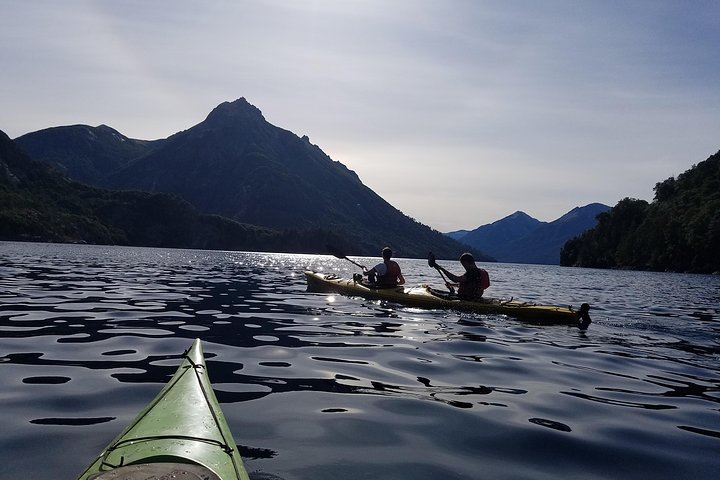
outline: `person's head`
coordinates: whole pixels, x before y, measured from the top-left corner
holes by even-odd
[[[466,269],[476,267],[474,258],[472,254],[468,252],[462,254],[459,260],[460,262]]]
[[[382,251],[382,256],[385,261],[390,260],[392,256],[393,253],[390,247],[384,247]]]

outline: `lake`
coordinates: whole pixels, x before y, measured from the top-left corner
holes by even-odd
[[[195,337],[203,340],[210,378],[251,477],[292,480],[357,479],[671,479],[712,479],[720,477],[720,276],[580,269],[538,265],[484,264],[493,282],[486,295],[562,305],[591,304],[593,322],[587,333],[568,326],[538,326],[502,316],[419,309],[355,298],[307,292],[303,271],[310,269],[350,276],[358,268],[331,256],[272,254],[0,242],[0,420],[4,432],[0,441],[0,478],[74,479],[171,377]],[[439,275],[421,259],[398,259],[408,284],[427,283],[443,286]],[[439,262],[451,271],[462,271],[457,261]],[[371,267],[379,258],[352,258]]]

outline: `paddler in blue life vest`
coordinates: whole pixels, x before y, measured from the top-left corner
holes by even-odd
[[[436,263],[432,266],[445,273],[450,280],[455,283],[445,282],[448,287],[458,287],[458,298],[470,300],[482,297],[484,290],[490,286],[489,274],[486,270],[478,268],[472,255],[466,252],[462,254],[459,260],[461,264],[465,269],[465,273],[460,276],[456,276],[441,266]]]
[[[389,247],[385,247],[382,251],[383,262],[362,273],[368,277],[369,283],[378,288],[387,288],[402,285],[405,283],[399,264],[391,259],[393,252]]]

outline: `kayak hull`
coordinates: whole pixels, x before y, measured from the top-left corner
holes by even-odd
[[[150,402],[121,434],[113,440],[110,444],[80,476],[78,480],[114,478],[166,478],[162,476],[150,477],[142,475],[142,470],[156,470],[165,468],[165,475],[176,475],[179,466],[187,465],[190,472],[197,468],[210,470],[203,478],[217,478],[221,480],[249,480],[239,453],[209,380],[200,340],[196,339],[173,376],[156,397]],[[118,476],[108,472],[125,470],[132,471],[128,466],[136,466],[134,470],[141,472],[135,476],[129,474]]]
[[[359,296],[364,298],[394,302],[408,306],[435,309],[447,309],[484,314],[502,314],[539,323],[554,324],[565,324],[578,325],[580,312],[570,307],[565,307],[535,304],[526,302],[488,298],[483,298],[479,300],[463,300],[455,298],[449,298],[448,295],[426,286],[406,287],[402,286],[391,288],[375,289],[353,280],[339,277],[334,275],[307,271],[305,273],[308,286],[308,290],[318,292],[331,292],[351,296]]]

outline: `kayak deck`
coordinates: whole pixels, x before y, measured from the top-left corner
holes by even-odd
[[[192,346],[185,354],[183,361],[171,379],[160,392],[80,476],[78,480],[103,479],[190,478],[201,478],[225,480],[249,480],[239,452],[216,398],[208,377],[200,340],[196,339]]]
[[[541,323],[554,324],[567,324],[578,325],[581,312],[570,307],[542,305],[526,302],[488,298],[484,298],[477,300],[462,300],[424,285],[413,287],[400,287],[379,289],[369,287],[352,279],[343,278],[330,274],[325,274],[309,271],[305,272],[309,291],[332,292],[350,296],[358,296],[370,299],[393,301],[407,306],[437,309],[450,309],[469,312],[492,314],[503,314]]]

